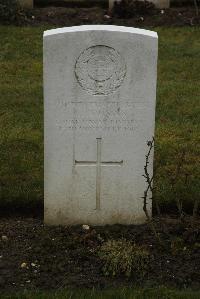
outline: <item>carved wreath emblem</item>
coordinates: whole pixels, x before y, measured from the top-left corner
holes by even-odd
[[[114,92],[118,88],[119,88],[123,81],[126,73],[126,66],[124,61],[121,55],[114,49],[110,47],[102,45],[96,45],[98,46],[93,46],[83,51],[80,55],[76,62],[75,67],[75,74],[78,81],[82,88],[91,94],[96,95],[107,95]]]

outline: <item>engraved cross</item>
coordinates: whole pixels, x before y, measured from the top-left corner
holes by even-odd
[[[101,144],[102,138],[97,138],[97,160],[95,161],[79,161],[75,160],[75,166],[95,166],[96,168],[96,210],[100,210],[100,201],[101,183],[101,167],[104,166],[122,166],[123,162],[123,160],[119,161],[102,161],[101,157],[102,155],[102,142]]]

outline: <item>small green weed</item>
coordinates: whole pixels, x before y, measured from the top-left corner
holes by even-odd
[[[100,250],[99,255],[104,262],[103,271],[105,275],[111,275],[113,276],[121,274],[125,274],[125,276],[137,275],[139,278],[144,277],[149,264],[150,258],[148,251],[140,246],[133,244],[125,239],[121,239],[117,240],[109,240],[103,244]]]
[[[172,255],[175,255],[180,254],[185,251],[186,251],[187,247],[185,245],[184,247],[184,242],[182,238],[178,237],[174,238],[171,242],[171,251]]]

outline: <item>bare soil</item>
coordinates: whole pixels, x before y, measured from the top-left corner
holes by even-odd
[[[116,14],[112,16],[109,16],[107,11],[101,7],[85,8],[78,8],[74,7],[70,8],[62,7],[46,7],[44,8],[36,8],[30,12],[30,10],[23,24],[25,23],[29,25],[37,26],[42,24],[46,25],[47,24],[58,26],[68,26],[88,24],[111,24],[127,26],[139,27],[172,26],[194,26],[200,24],[200,13],[197,17],[193,7],[188,7],[172,8],[163,10],[157,9],[152,9],[149,11],[142,11],[137,12],[132,16],[127,18],[123,15]]]
[[[165,218],[163,220],[168,233],[163,232],[162,226],[160,222],[156,219],[156,226],[161,238],[165,242],[166,248],[164,249],[158,245],[148,225],[132,226],[117,225],[101,227],[94,227],[85,232],[81,226],[67,227],[51,227],[45,226],[41,220],[37,218],[2,218],[0,221],[0,293],[5,291],[14,292],[25,289],[60,289],[68,287],[101,288],[130,285],[147,286],[166,285],[172,287],[176,287],[185,288],[190,287],[196,289],[200,289],[200,221],[195,225],[195,229],[192,229],[189,220],[182,223],[174,218]],[[148,271],[144,278],[142,279],[133,275],[128,278],[123,276],[109,277],[105,277],[102,270],[103,264],[98,255],[99,249],[103,242],[109,239],[118,239],[123,237],[136,244],[144,246],[149,252],[151,256],[151,263]]]

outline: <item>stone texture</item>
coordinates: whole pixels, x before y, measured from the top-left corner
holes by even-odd
[[[45,113],[44,125],[45,129],[45,176],[44,180],[45,188],[45,223],[50,224],[76,224],[101,225],[119,223],[123,224],[140,223],[145,222],[145,216],[142,208],[143,202],[141,198],[146,186],[145,180],[142,176],[147,150],[146,142],[151,139],[154,134],[155,102],[156,98],[157,50],[157,33],[140,29],[116,26],[92,25],[55,29],[44,32],[44,91]],[[150,164],[150,174],[152,171],[152,158]],[[151,203],[149,199],[149,210],[151,210]]]
[[[157,8],[161,8],[161,9],[165,8],[169,8],[170,6],[170,0],[151,0],[150,2],[154,3],[155,7]]]
[[[112,9],[114,5],[114,2],[117,0],[109,0],[109,10],[113,10]]]
[[[33,0],[18,0],[19,3],[22,8],[31,9],[33,8]]]

